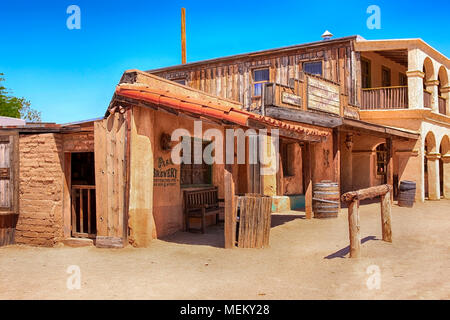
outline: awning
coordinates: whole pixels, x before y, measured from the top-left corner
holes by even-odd
[[[279,135],[300,140],[315,142],[319,142],[330,135],[329,131],[323,130],[319,128],[315,129],[300,125],[296,125],[269,117],[228,106],[221,105],[205,100],[193,99],[186,95],[182,95],[174,90],[170,91],[170,84],[164,91],[139,83],[130,84],[124,83],[117,86],[111,107],[115,104],[123,102],[130,103],[130,99],[139,102],[144,102],[149,104],[153,107],[159,107],[170,108],[177,112],[182,112],[196,115],[220,121],[225,124],[234,124],[247,127],[259,129],[267,128],[272,129],[279,129]],[[131,101],[132,106],[134,101]],[[139,103],[134,104],[139,106]]]
[[[392,137],[392,138],[407,139],[417,140],[420,136],[420,134],[407,130],[390,127],[377,124],[370,123],[365,121],[350,119],[345,119],[344,117],[342,126],[340,128],[341,131],[358,131],[366,134],[373,135],[385,138]]]

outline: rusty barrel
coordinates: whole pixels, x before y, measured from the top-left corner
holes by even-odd
[[[339,187],[338,183],[325,180],[318,183],[313,184],[313,206],[314,218],[334,218],[338,216],[340,201],[340,194]]]
[[[416,189],[416,183],[412,181],[408,181],[406,180],[400,182],[398,198],[398,205],[402,207],[409,207],[409,208],[413,207],[414,201],[415,201]]]

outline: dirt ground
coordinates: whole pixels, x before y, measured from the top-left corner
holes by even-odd
[[[54,248],[40,248],[21,246],[0,247],[0,299],[450,299],[450,200],[442,200],[434,202],[419,203],[412,209],[393,206],[392,219],[393,243],[381,242],[380,210],[378,204],[361,205],[362,259],[348,259],[348,233],[347,210],[343,209],[339,218],[323,220],[305,220],[303,215],[298,213],[275,214],[272,218],[270,249],[222,249],[223,242],[221,226],[210,227],[205,235],[180,232],[164,239],[154,241],[150,248],[98,249],[94,247],[74,248],[61,246]],[[68,290],[66,283],[69,276],[66,269],[71,265],[79,265],[81,273],[81,289]],[[379,270],[379,289],[376,280],[374,270]]]

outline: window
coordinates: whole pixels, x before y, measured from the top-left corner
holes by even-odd
[[[262,93],[262,85],[265,83],[269,82],[269,68],[265,68],[263,69],[259,69],[253,70],[253,81],[254,85],[253,96],[258,97],[260,97]]]
[[[390,87],[391,85],[391,73],[390,69],[383,66],[382,69],[382,87]]]
[[[180,184],[185,187],[189,186],[193,186],[212,185],[212,165],[206,164],[203,159],[201,164],[194,164],[194,142],[196,138],[191,138],[191,159],[190,164],[181,163],[180,168]],[[204,151],[204,150],[212,141],[202,141],[202,156]]]
[[[399,85],[402,86],[407,86],[408,84],[408,80],[406,75],[402,73],[399,73]]]
[[[295,175],[294,168],[294,144],[292,143],[281,143],[281,161],[283,168],[283,176],[293,176]]]
[[[303,63],[303,71],[306,73],[322,76],[322,61],[317,61],[319,62],[307,62]]]
[[[361,59],[361,70],[362,84],[362,88],[370,88],[371,86],[371,65],[369,60]]]
[[[386,144],[380,144],[376,149],[376,161],[377,175],[386,175],[387,157],[387,151]]]
[[[182,85],[186,85],[186,79],[172,79],[171,81],[175,82]]]

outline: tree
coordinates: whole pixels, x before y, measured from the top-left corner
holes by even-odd
[[[16,118],[20,118],[30,122],[37,122],[41,121],[41,113],[38,111],[31,108],[31,103],[24,98],[18,98],[10,95],[10,93],[1,83],[6,80],[3,77],[3,73],[0,73],[0,116],[3,116]]]

